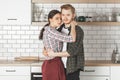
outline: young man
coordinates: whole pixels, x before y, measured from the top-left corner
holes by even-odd
[[[63,60],[66,70],[66,74],[67,80],[80,80],[79,75],[81,70],[82,72],[84,69],[84,50],[83,43],[84,33],[82,29],[81,30],[80,26],[76,25],[76,41],[72,43],[64,43],[64,49],[63,47],[64,52],[60,52],[54,53],[54,52],[50,50],[48,54],[49,56],[64,57],[66,57],[66,59],[64,58]],[[61,8],[61,13],[63,24],[58,30],[58,31],[62,31],[60,32],[65,33],[69,35],[71,30],[71,24],[75,23],[74,22],[75,14],[75,9],[72,5],[68,4],[64,4],[66,5],[62,5]]]

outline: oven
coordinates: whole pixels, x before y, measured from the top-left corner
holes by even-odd
[[[42,74],[41,67],[39,66],[32,66],[31,69],[31,80],[42,80]]]
[[[31,80],[42,80],[42,73],[31,73]]]

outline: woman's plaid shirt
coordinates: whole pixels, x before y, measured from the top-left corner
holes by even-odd
[[[47,49],[51,49],[55,52],[61,52],[63,47],[63,42],[73,42],[72,36],[70,35],[64,34],[57,31],[56,29],[49,26],[47,26],[46,25],[45,30],[43,34],[43,43],[45,48]],[[49,57],[49,59],[50,59],[50,58]]]

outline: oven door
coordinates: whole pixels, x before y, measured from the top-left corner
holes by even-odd
[[[31,80],[42,80],[42,73],[31,73]]]

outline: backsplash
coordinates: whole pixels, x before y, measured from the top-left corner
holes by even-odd
[[[12,60],[15,58],[13,57],[22,56],[42,56],[42,52],[43,46],[42,41],[38,40],[39,33],[42,26],[20,26],[22,25],[16,26],[7,26],[1,25],[0,28],[0,59],[8,59]],[[117,42],[118,46],[118,50],[120,47],[120,26],[107,26],[93,25],[95,26],[87,25],[81,25],[81,26],[84,31],[84,45],[85,59],[88,60],[110,60],[112,52],[116,45],[115,45]],[[115,13],[116,11],[120,11],[120,4],[71,4],[76,8],[77,14],[77,15],[81,16],[82,15],[93,15],[93,13],[98,12],[104,11],[106,15],[106,13],[111,13],[114,9]],[[44,5],[44,9],[48,9],[46,10],[47,14],[51,9],[56,9],[61,10],[59,9],[61,4],[43,4]],[[42,4],[38,4],[41,5],[43,5]]]
[[[42,45],[42,41],[40,41],[39,42],[38,37],[40,30],[41,27],[35,26],[0,26],[0,59],[14,59],[14,57],[19,56],[37,56],[41,55],[42,50],[43,46]]]

